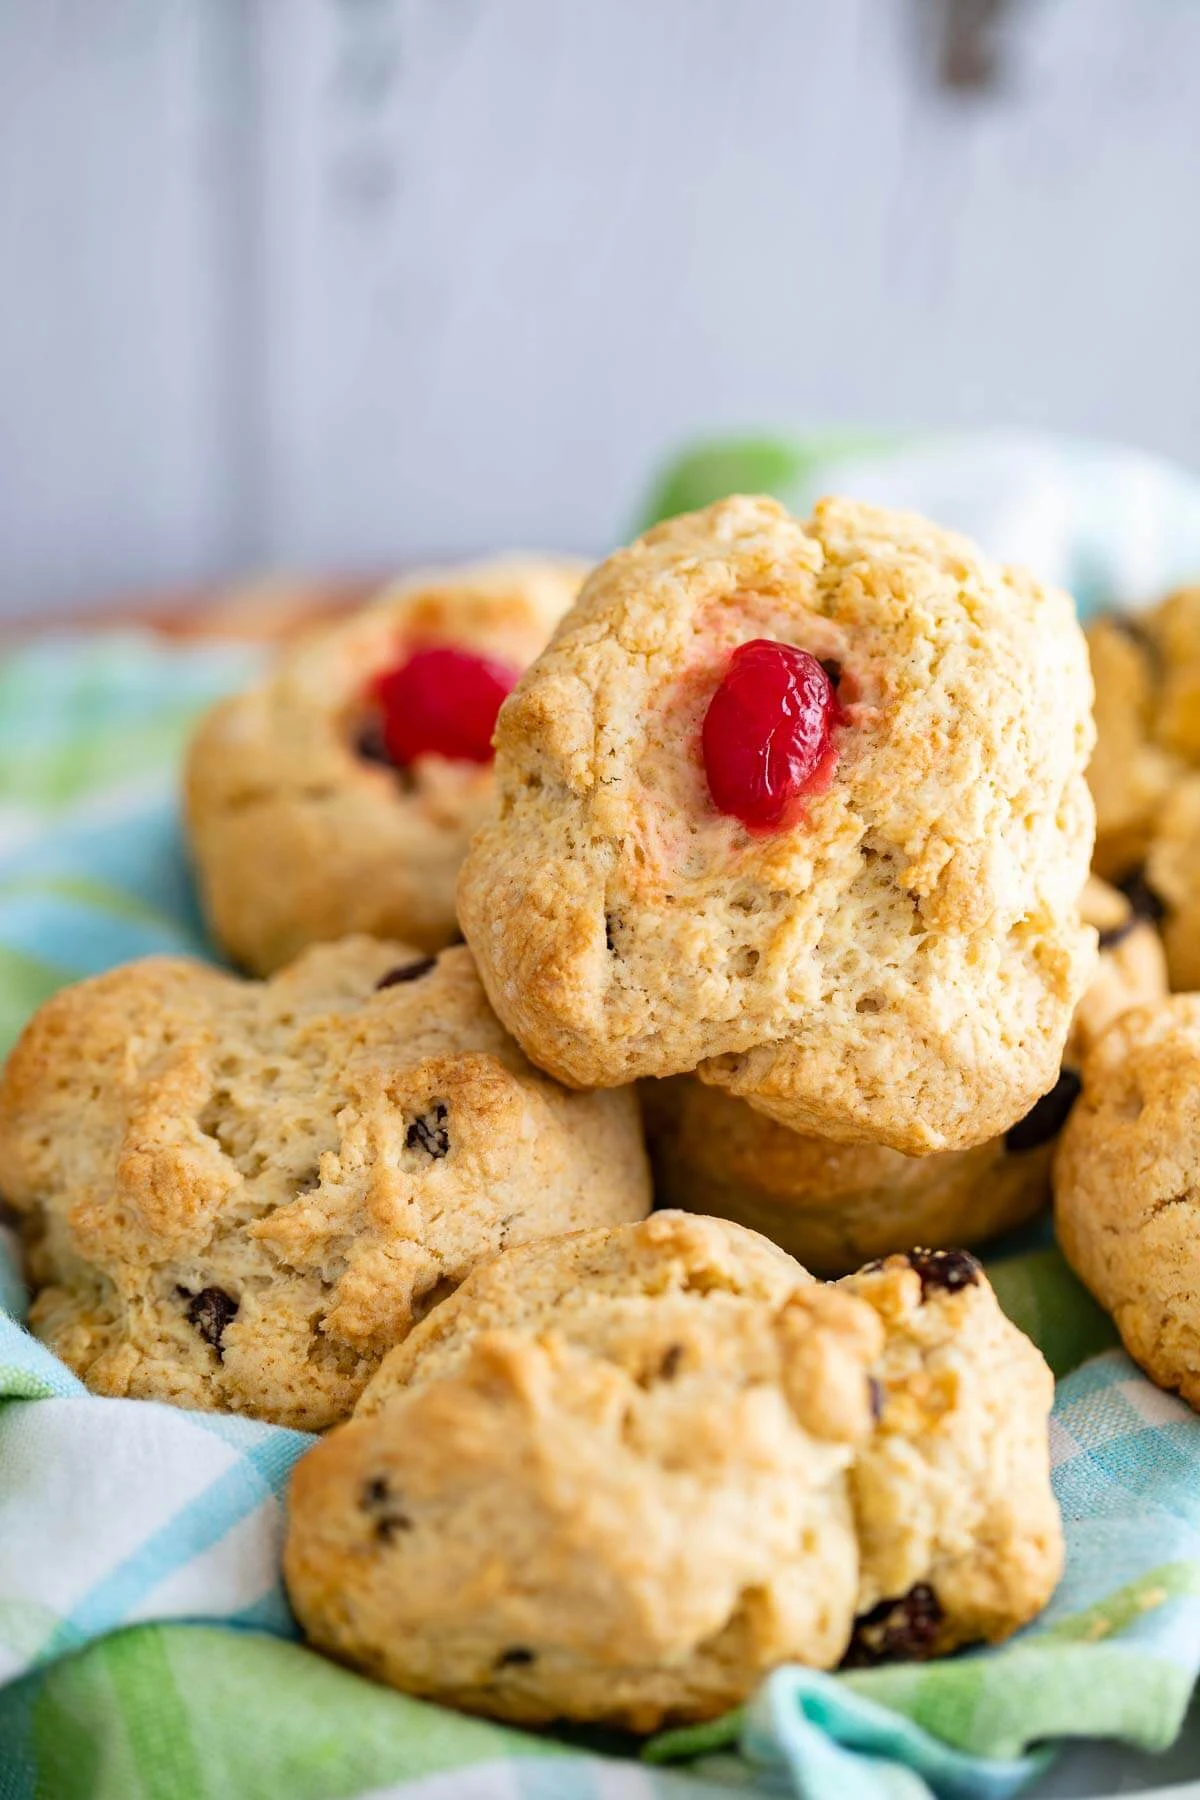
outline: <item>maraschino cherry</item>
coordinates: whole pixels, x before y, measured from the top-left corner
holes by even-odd
[[[806,651],[770,640],[755,639],[740,646],[732,653],[724,676],[707,709],[702,730],[703,757],[711,798],[718,809],[760,832],[792,824],[804,796],[816,790],[832,768],[835,755],[831,734],[842,716],[833,682],[820,662]]]
[[[379,714],[379,728],[384,750],[392,762],[405,767],[423,754],[483,764],[493,759],[492,739],[500,706],[519,678],[519,671],[505,663],[449,646],[417,649],[406,660],[376,677],[368,693]]]

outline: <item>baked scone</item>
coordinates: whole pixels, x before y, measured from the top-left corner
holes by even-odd
[[[785,1659],[832,1667],[851,1637],[859,1565],[848,1485],[852,1451],[871,1429],[870,1369],[883,1335],[871,1309],[821,1287],[774,1247],[726,1223],[660,1213],[630,1232],[593,1232],[507,1255],[484,1271],[440,1331],[423,1333],[413,1355],[384,1364],[357,1417],[296,1466],[284,1567],[291,1601],[306,1632],[318,1646],[409,1691],[515,1721],[600,1720],[645,1732],[666,1721],[715,1715],[741,1699],[761,1674]]]
[[[631,1322],[639,1356],[653,1375],[660,1348],[670,1365],[663,1379],[673,1379],[683,1367],[712,1369],[724,1362],[727,1325],[734,1338],[753,1306],[781,1304],[797,1287],[818,1287],[810,1273],[765,1237],[727,1221],[663,1209],[631,1227],[597,1228],[516,1249],[475,1270],[469,1288],[425,1323],[422,1331],[390,1352],[360,1397],[354,1412],[361,1418],[380,1411],[405,1391],[463,1369],[471,1345],[482,1331],[521,1331],[538,1336],[550,1330],[585,1348],[625,1359]],[[689,1340],[681,1352],[673,1351],[680,1331]]]
[[[584,565],[570,561],[515,557],[417,574],[390,588],[369,606],[296,642],[256,686],[217,705],[203,720],[190,747],[185,774],[187,826],[206,914],[214,934],[235,961],[257,974],[270,973],[312,943],[361,932],[437,950],[457,937],[453,889],[466,844],[492,799],[491,732],[498,700],[545,642],[583,580]]]
[[[1093,973],[1075,1014],[1064,1053],[1064,1066],[1077,1070],[1098,1037],[1126,1010],[1161,999],[1167,991],[1167,965],[1162,940],[1153,920],[1139,904],[1138,895],[1114,887],[1093,875],[1086,884],[1079,905],[1084,922],[1098,932],[1098,957]]]
[[[1095,1045],[1083,1065],[1083,1089],[1059,1145],[1054,1171],[1056,1229],[1060,1246],[1075,1272],[1112,1316],[1129,1353],[1161,1387],[1178,1390],[1193,1407],[1200,1405],[1200,997],[1189,993],[1125,1013]]]
[[[823,1275],[842,1275],[867,1260],[917,1243],[937,1247],[979,1244],[1034,1217],[1050,1201],[1050,1167],[1055,1139],[1078,1091],[1078,1064],[1091,1042],[1122,1011],[1165,995],[1166,975],[1162,946],[1153,925],[1137,915],[1126,895],[1090,877],[1081,902],[1082,917],[1099,932],[1100,953],[1093,976],[1072,1024],[1059,1081],[1009,1132],[971,1149],[914,1158],[878,1144],[842,1144],[791,1131],[740,1100],[686,1075],[642,1084],[642,1097],[659,1203],[733,1219],[772,1238],[808,1267]]]
[[[1152,910],[1157,910],[1173,989],[1190,992],[1200,987],[1200,773],[1189,773],[1176,782],[1158,810],[1155,833],[1146,857],[1142,889]]]
[[[866,1268],[838,1285],[875,1309],[885,1329],[884,1349],[876,1368],[878,1423],[856,1455],[852,1478],[860,1555],[859,1616],[848,1662],[859,1664],[937,1654],[973,1640],[1000,1640],[1041,1611],[1057,1585],[1064,1559],[1061,1523],[1049,1476],[1047,1422],[1054,1395],[1053,1377],[1039,1350],[1005,1317],[975,1258],[962,1251],[915,1251]]]
[[[465,946],[429,959],[401,946],[360,938],[315,948],[267,983],[250,983],[187,959],[149,958],[60,991],[33,1016],[0,1078],[0,1188],[23,1217],[34,1287],[31,1328],[97,1392],[245,1413],[285,1425],[319,1430],[346,1416],[383,1355],[474,1266],[513,1242],[643,1217],[650,1187],[633,1095],[568,1093],[531,1066],[491,1013]]]
[[[1181,991],[1200,987],[1200,585],[1175,591],[1153,609],[1130,618],[1106,617],[1089,627],[1088,640],[1096,687],[1097,744],[1088,775],[1097,807],[1096,869],[1129,887],[1145,910],[1160,919],[1172,986]]]
[[[937,1300],[917,1319],[923,1285],[910,1266],[863,1278],[863,1297],[816,1283],[766,1241],[729,1223],[663,1211],[642,1224],[529,1246],[480,1269],[382,1365],[351,1420],[301,1461],[293,1476],[284,1571],[295,1612],[317,1646],[406,1690],[513,1721],[597,1720],[639,1731],[716,1714],[746,1697],[763,1675],[785,1660],[832,1668],[854,1642],[856,1656],[928,1655],[977,1634],[1002,1636],[1043,1603],[1054,1575],[1052,1502],[1047,1513],[1046,1388],[1031,1371],[1038,1355],[999,1314],[974,1264],[962,1258],[979,1293]],[[880,1600],[917,1604],[925,1586],[932,1631],[880,1642],[875,1627]],[[953,1445],[973,1400],[988,1405],[975,1442]],[[903,1521],[903,1539],[888,1559],[887,1508]],[[965,1487],[956,1511],[946,1487],[953,1466]],[[1010,1413],[993,1404],[1008,1373]]]
[[[659,1203],[732,1219],[767,1236],[822,1276],[843,1275],[868,1259],[915,1242],[936,1247],[980,1243],[1031,1218],[1047,1204],[1054,1130],[1010,1154],[1002,1137],[968,1150],[913,1157],[878,1144],[842,1144],[789,1130],[742,1101],[686,1076],[643,1085],[643,1099]]]
[[[1151,613],[1132,617],[1103,615],[1089,624],[1086,635],[1095,690],[1094,711],[1097,739],[1087,774],[1096,809],[1095,871],[1109,880],[1119,880],[1144,861],[1153,836],[1158,811],[1181,770],[1180,760],[1159,739],[1161,654],[1155,637]]]
[[[1094,943],[1076,915],[1091,849],[1092,810],[1083,774],[1092,736],[1086,650],[1069,601],[915,516],[827,500],[804,526],[771,500],[741,497],[662,524],[594,571],[554,638],[501,709],[497,730],[498,809],[475,837],[458,885],[460,920],[496,1009],[535,1061],[569,1083],[602,1086],[694,1070],[796,1130],[921,1153],[982,1143],[1016,1121],[1055,1080],[1071,1016],[1089,975]]]

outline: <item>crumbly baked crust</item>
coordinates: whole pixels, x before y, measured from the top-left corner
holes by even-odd
[[[258,684],[216,706],[203,720],[190,747],[185,774],[187,824],[205,910],[216,937],[239,965],[262,975],[278,968],[310,944],[362,932],[437,950],[455,939],[454,883],[470,836],[492,799],[491,767],[426,755],[403,772],[359,753],[369,681],[413,648],[444,642],[525,666],[541,648],[583,580],[584,564],[514,557],[452,569],[419,572],[390,588],[360,612],[299,639]]]
[[[384,1362],[353,1418],[302,1460],[293,1475],[284,1575],[306,1633],[323,1649],[406,1690],[507,1719],[604,1721],[639,1731],[716,1714],[744,1698],[769,1669],[788,1659],[831,1668],[850,1650],[855,1660],[930,1654],[976,1636],[1002,1637],[1043,1604],[1058,1571],[1056,1516],[1048,1490],[1046,1419],[1052,1382],[1036,1351],[1002,1317],[974,1262],[957,1253],[858,1277],[862,1293],[819,1285],[766,1241],[727,1222],[663,1212],[634,1227],[594,1231],[510,1252],[474,1275]],[[907,1634],[879,1630],[881,1598],[911,1620]],[[937,1292],[937,1282],[961,1283],[965,1267],[972,1293]]]
[[[1092,810],[1082,772],[1092,740],[1086,650],[1068,598],[983,558],[968,542],[909,515],[827,500],[804,526],[771,500],[734,498],[659,526],[593,572],[573,609],[501,711],[497,732],[499,808],[475,837],[458,886],[460,917],[494,1005],[535,1061],[568,1082],[595,1086],[694,1070],[796,1130],[919,1153],[980,1143],[1009,1126],[1054,1082],[1071,1015],[1089,975],[1093,944],[1074,911],[1091,854]],[[732,648],[757,635],[797,644],[841,669],[837,773],[797,827],[763,836],[713,809],[696,743],[704,711]]]
[[[248,1413],[283,1424],[320,1430],[346,1415],[386,1351],[478,1262],[528,1238],[642,1217],[649,1204],[648,1174],[633,1095],[568,1093],[531,1066],[491,1013],[466,948],[452,948],[431,963],[407,947],[359,938],[316,948],[267,983],[251,983],[185,959],[148,958],[61,991],[36,1013],[0,1079],[0,1188],[23,1216],[35,1286],[31,1326],[96,1392]]]
[[[1083,1091],[1061,1140],[1054,1169],[1056,1229],[1060,1246],[1075,1271],[1112,1316],[1130,1353],[1158,1385],[1178,1390],[1191,1405],[1200,1406],[1200,1000],[1200,995],[1180,995],[1124,1014],[1096,1044],[1083,1065]]]
[[[1095,971],[1073,1021],[1064,1056],[1063,1092],[1051,1091],[1021,1126],[978,1147],[915,1158],[877,1144],[841,1144],[789,1130],[745,1103],[687,1075],[640,1084],[659,1203],[733,1219],[768,1236],[820,1275],[844,1275],[865,1260],[919,1244],[937,1247],[979,1244],[1034,1217],[1050,1200],[1050,1167],[1054,1143],[1076,1087],[1073,1073],[1092,1042],[1119,1013],[1167,993],[1163,947],[1153,926],[1135,914],[1126,895],[1091,877],[1080,904],[1084,920],[1099,931],[1101,949]]]

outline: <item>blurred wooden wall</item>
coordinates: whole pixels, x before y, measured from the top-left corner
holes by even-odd
[[[362,566],[513,541],[602,548],[625,528],[653,460],[687,433],[717,426],[817,420],[1030,424],[1116,436],[1200,462],[1200,4],[1195,0],[960,0],[975,21],[966,57],[946,37],[953,0],[197,0],[0,0],[0,612],[84,603],[135,586],[187,582],[263,566]]]

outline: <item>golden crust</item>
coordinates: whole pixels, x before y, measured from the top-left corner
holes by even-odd
[[[1091,808],[1082,774],[1091,740],[1087,656],[1067,598],[983,560],[968,543],[912,517],[829,500],[803,526],[770,500],[735,498],[660,526],[593,572],[570,614],[501,711],[497,735],[498,812],[478,832],[459,881],[460,916],[495,1007],[539,1065],[580,1086],[695,1070],[795,1129],[919,1153],[982,1142],[1021,1116],[1054,1079],[1071,1014],[1087,978],[1093,946],[1073,912],[1091,851]],[[763,838],[712,809],[696,744],[703,711],[731,648],[760,634],[795,643],[842,665],[845,712],[836,777],[799,827]]]
[[[1129,622],[1106,616],[1091,622],[1086,633],[1095,691],[1096,744],[1087,773],[1096,808],[1095,869],[1100,876],[1117,881],[1144,860],[1152,838],[1157,813],[1180,769],[1179,761],[1155,740],[1159,655],[1154,639],[1151,614]]]
[[[715,1715],[744,1698],[769,1669],[788,1659],[831,1668],[846,1653],[859,1614],[921,1582],[933,1584],[941,1648],[1011,1630],[1044,1602],[1057,1570],[1045,1427],[1051,1381],[1035,1351],[1002,1318],[983,1280],[972,1296],[933,1296],[921,1321],[922,1285],[909,1267],[861,1277],[863,1296],[818,1284],[761,1238],[722,1221],[659,1212],[644,1224],[528,1246],[480,1269],[385,1362],[352,1419],[300,1462],[293,1477],[284,1571],[305,1631],[320,1647],[406,1690],[514,1721],[599,1720],[640,1731]],[[885,1511],[901,1519],[903,1536],[887,1562]],[[954,1462],[965,1480],[957,1510],[945,1482]],[[982,1404],[972,1441],[965,1414]]]
[[[1161,1387],[1178,1390],[1191,1406],[1200,1408],[1200,1233],[1200,1160],[1200,995],[1186,994],[1127,1012],[1100,1038],[1083,1064],[1083,1090],[1061,1139],[1053,1171],[1058,1242],[1072,1267],[1115,1321],[1129,1353]]]
[[[847,1278],[838,1288],[873,1306],[885,1327],[884,1350],[874,1373],[881,1390],[878,1427],[857,1454],[852,1477],[861,1556],[860,1613],[923,1585],[933,1590],[940,1616],[934,1647],[938,1654],[970,1641],[1002,1639],[1041,1610],[1052,1594],[1064,1565],[1061,1521],[1050,1482],[1046,1424],[1054,1396],[1054,1377],[1037,1348],[1006,1318],[982,1272],[957,1252],[943,1258],[896,1256]]]
[[[527,1238],[641,1217],[650,1202],[645,1160],[633,1096],[570,1094],[532,1068],[489,1010],[467,949],[449,949],[420,977],[375,990],[380,977],[417,954],[398,945],[355,939],[317,948],[263,985],[180,959],[150,958],[63,990],[36,1013],[0,1080],[0,1187],[24,1218],[35,1285],[32,1327],[95,1391],[249,1414],[315,1430],[346,1416],[385,1352],[476,1263]]]
[[[763,1233],[821,1275],[842,1275],[866,1260],[918,1244],[935,1247],[974,1246],[1027,1221],[1049,1204],[1053,1138],[1027,1147],[1002,1136],[970,1149],[914,1158],[881,1145],[843,1144],[790,1131],[735,1097],[686,1076],[642,1083],[641,1092],[659,1202],[732,1219]],[[1063,1063],[1073,1069],[1097,1037],[1121,1012],[1167,993],[1163,947],[1152,925],[1135,917],[1126,896],[1092,876],[1080,901],[1083,919],[1101,932],[1101,951],[1091,982],[1075,1013]]]
[[[1049,1201],[1050,1144],[1008,1155],[1002,1136],[977,1147],[916,1158],[878,1144],[842,1144],[789,1130],[737,1098],[684,1075],[641,1086],[658,1203],[733,1219],[767,1236],[821,1276],[842,1276],[868,1259],[920,1244],[936,1248],[978,1244],[1035,1216]]]
[[[1186,992],[1200,988],[1200,771],[1181,776],[1165,799],[1156,820],[1156,831],[1146,858],[1146,875],[1152,890],[1165,907],[1162,929],[1172,987]]]
[[[420,572],[393,586],[354,616],[310,634],[289,649],[262,682],[215,707],[199,725],[184,773],[187,822],[205,909],[215,935],[239,964],[259,974],[270,973],[311,944],[361,931],[437,950],[455,938],[454,884],[469,837],[490,805],[491,767],[424,756],[405,774],[364,759],[355,748],[370,679],[414,645],[451,642],[525,667],[538,651],[579,587],[584,564],[513,557],[454,569]]]
[[[473,1277],[386,1358],[355,1408],[359,1417],[376,1412],[403,1390],[461,1368],[469,1343],[485,1329],[566,1330],[573,1340],[597,1350],[615,1325],[619,1339],[633,1302],[633,1316],[653,1328],[664,1349],[671,1340],[673,1305],[645,1312],[644,1299],[674,1296],[684,1319],[699,1324],[693,1310],[695,1297],[718,1297],[703,1315],[716,1334],[705,1338],[707,1357],[718,1357],[724,1295],[752,1304],[778,1304],[798,1286],[813,1284],[809,1273],[766,1238],[727,1221],[662,1210],[632,1230],[598,1229],[576,1233],[551,1245],[533,1242],[473,1271]]]
[[[1088,641],[1096,688],[1097,745],[1088,776],[1097,808],[1096,868],[1101,873],[1118,879],[1142,868],[1165,913],[1162,928],[1172,988],[1187,992],[1200,983],[1200,585],[1175,591],[1154,608],[1130,620],[1100,619],[1089,628]]]
[[[1076,1010],[1064,1055],[1064,1064],[1077,1069],[1100,1035],[1125,1011],[1162,999],[1167,993],[1167,962],[1162,939],[1152,922],[1136,914],[1126,895],[1093,875],[1086,884],[1081,900],[1081,917],[1099,933],[1099,954],[1093,975]]]

